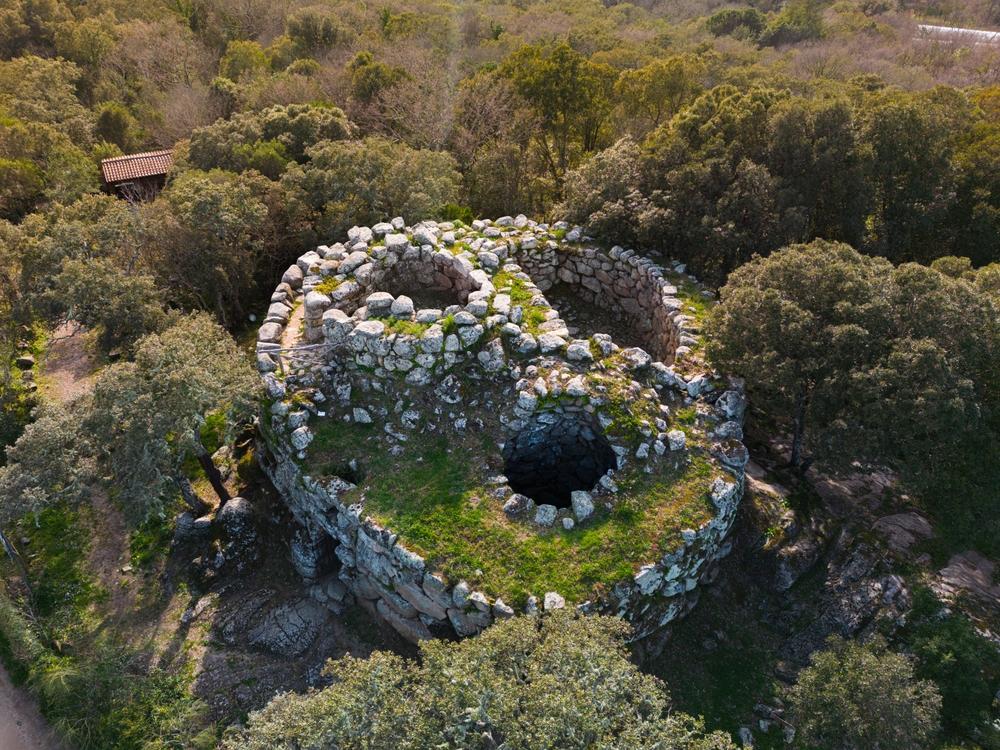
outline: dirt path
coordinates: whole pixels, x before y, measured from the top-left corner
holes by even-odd
[[[92,386],[97,365],[83,332],[77,332],[74,326],[64,324],[52,333],[44,362],[44,394],[47,399],[61,403],[65,403],[88,391]],[[63,747],[39,713],[33,699],[26,691],[14,686],[5,670],[0,666],[0,750],[57,750]]]
[[[12,684],[6,672],[0,666],[0,750],[57,750],[62,747],[55,737],[53,732],[39,714],[31,698],[23,691]]]
[[[88,344],[85,333],[76,329],[73,324],[63,324],[53,332],[47,351],[43,370],[46,396],[61,403],[65,403],[86,392],[92,387],[97,364]]]
[[[282,348],[290,348],[299,343],[300,331],[304,318],[304,304],[299,304],[294,307],[288,322],[283,331],[280,343]]]

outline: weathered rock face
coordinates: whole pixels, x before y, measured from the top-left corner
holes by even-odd
[[[217,521],[222,528],[224,544],[221,551],[226,562],[232,564],[238,572],[245,570],[257,559],[259,546],[257,528],[252,505],[243,497],[234,497],[229,500],[217,514]]]
[[[616,473],[627,465],[651,474],[684,464],[693,436],[668,426],[673,408],[686,405],[715,428],[695,436],[699,449],[713,457],[713,477],[705,483],[712,516],[696,529],[684,529],[680,543],[656,560],[634,560],[637,573],[591,601],[571,603],[583,611],[616,613],[634,623],[637,639],[656,631],[694,606],[699,583],[712,577],[713,562],[730,551],[726,540],[741,497],[745,450],[739,441],[745,400],[738,383],[719,394],[716,381],[695,364],[681,372],[671,365],[695,335],[674,288],[655,264],[629,250],[565,246],[545,226],[520,218],[506,222],[475,222],[471,230],[427,221],[412,230],[394,219],[394,233],[353,229],[346,245],[323,246],[299,258],[272,297],[272,305],[302,306],[304,349],[292,361],[280,359],[273,342],[281,340],[285,325],[277,314],[262,327],[258,342],[259,365],[273,403],[267,415],[260,461],[301,527],[292,550],[296,568],[310,581],[330,573],[321,551],[332,546],[339,564],[338,579],[361,604],[413,641],[440,635],[471,635],[514,611],[501,600],[444,578],[347,498],[355,472],[350,465],[323,479],[310,476],[302,463],[314,438],[310,418],[334,418],[353,424],[378,424],[396,451],[406,451],[406,436],[394,431],[441,427],[461,431],[483,422],[463,404],[455,368],[476,368],[478,377],[504,384],[510,402],[498,405],[505,476],[491,480],[507,521],[524,525],[526,533],[563,533],[579,524],[594,523],[595,509],[611,508],[617,501]],[[556,280],[577,288],[585,302],[603,307],[644,334],[649,348],[620,349],[606,333],[576,340],[541,291]],[[558,591],[540,592],[546,609],[567,605]],[[442,307],[419,307],[413,300],[429,292]],[[388,393],[397,403],[393,416],[383,406]],[[531,596],[526,611],[537,610],[537,598]]]

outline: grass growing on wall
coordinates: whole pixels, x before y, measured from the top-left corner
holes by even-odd
[[[364,498],[366,513],[398,535],[402,544],[425,557],[430,568],[442,572],[451,581],[463,579],[512,604],[522,605],[529,594],[541,595],[552,589],[579,603],[633,575],[638,562],[655,560],[678,542],[681,528],[696,527],[714,513],[707,492],[713,478],[721,473],[702,455],[693,455],[691,462],[666,473],[646,475],[639,466],[615,476],[620,488],[612,511],[599,508],[593,519],[566,532],[560,525],[544,531],[525,521],[511,522],[501,510],[505,498],[495,497],[487,478],[500,473],[499,452],[490,442],[469,434],[459,440],[433,435],[412,435],[402,456],[392,457],[383,446],[378,429],[329,419],[314,426],[316,437],[310,448],[310,464],[305,468],[315,476],[336,473],[354,459],[360,470],[359,487],[344,500],[352,503]]]

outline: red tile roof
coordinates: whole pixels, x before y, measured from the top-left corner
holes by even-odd
[[[102,160],[101,164],[102,176],[105,183],[112,184],[145,177],[165,175],[172,165],[172,150],[162,150],[121,156]]]

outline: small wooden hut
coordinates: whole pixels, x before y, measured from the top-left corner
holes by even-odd
[[[105,159],[101,163],[103,189],[109,193],[130,201],[143,201],[152,199],[161,191],[165,183],[166,176],[173,163],[172,149],[126,155]]]

